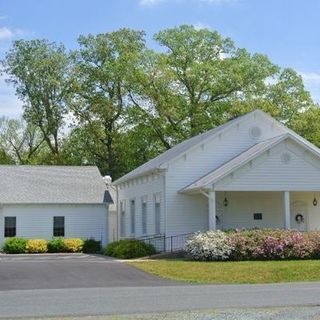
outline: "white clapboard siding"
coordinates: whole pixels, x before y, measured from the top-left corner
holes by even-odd
[[[164,214],[165,210],[164,191],[164,174],[153,174],[151,175],[147,175],[139,179],[135,179],[129,183],[121,184],[118,189],[119,204],[122,200],[125,204],[126,214],[125,233],[125,237],[138,237],[148,235],[155,235],[155,196],[160,194],[161,200],[161,204],[160,211],[161,209],[160,227],[161,233],[164,233]],[[142,198],[147,199],[147,234],[142,233]],[[135,201],[135,234],[131,234],[131,225],[130,202],[133,198]],[[119,228],[120,226],[120,209],[118,213]]]
[[[243,191],[258,190],[262,191],[266,190],[281,191],[301,191],[320,190],[320,171],[319,162],[315,163],[314,159],[310,152],[306,151],[303,147],[299,146],[293,141],[289,141],[281,143],[248,164],[237,170],[232,174],[215,184],[215,190],[234,190]]]
[[[285,133],[284,129],[274,125],[274,122],[259,114],[254,114],[238,124],[233,125],[221,134],[212,138],[192,149],[168,165],[166,179],[167,184],[166,191],[167,217],[167,234],[169,235],[206,229],[208,224],[207,201],[203,195],[183,195],[178,193],[179,190],[198,179],[212,170],[218,167],[235,156],[257,143],[275,136]],[[259,128],[261,133],[260,137],[254,138],[251,134],[251,130],[255,127]]]
[[[65,238],[84,238],[82,239],[92,238],[101,241],[104,246],[108,243],[107,234],[107,209],[106,205],[70,205],[53,205],[45,204],[29,205],[25,204],[23,205],[4,205],[0,211],[0,245],[4,241],[4,216],[16,216],[16,237],[51,239],[53,236],[53,216],[65,216]]]
[[[227,230],[229,229],[244,228],[248,229],[253,228],[283,228],[284,219],[283,198],[283,192],[229,192],[226,194],[228,201],[228,207],[221,206],[218,216],[221,222],[219,228]],[[253,220],[253,213],[262,213],[262,220]],[[217,199],[222,203],[224,196],[224,192],[217,192]]]

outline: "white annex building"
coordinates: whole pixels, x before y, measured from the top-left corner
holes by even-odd
[[[118,191],[118,230],[120,237],[140,237],[144,235],[164,234],[169,236],[211,229],[257,228],[290,228],[303,230],[320,230],[320,150],[316,147],[262,111],[256,110],[183,142],[113,182]]]
[[[0,247],[6,238],[14,236],[28,238],[50,239],[54,237],[79,238],[93,238],[100,241],[105,245],[112,238],[108,231],[108,207],[112,200],[100,173],[97,167],[45,166],[20,166],[0,165]]]

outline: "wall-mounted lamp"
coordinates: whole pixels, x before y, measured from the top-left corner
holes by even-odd
[[[225,193],[225,197],[223,203],[225,207],[227,207],[229,203],[228,199],[227,198],[226,191]]]
[[[315,198],[315,194],[314,192],[313,206],[317,206],[317,202],[318,204],[316,197]]]

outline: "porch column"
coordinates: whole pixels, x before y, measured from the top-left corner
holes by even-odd
[[[209,191],[208,198],[208,206],[209,210],[208,215],[208,222],[209,230],[216,230],[216,192],[214,191]]]
[[[290,193],[289,191],[285,191],[284,194],[284,211],[285,215],[284,224],[285,229],[289,229],[291,228],[290,224]]]

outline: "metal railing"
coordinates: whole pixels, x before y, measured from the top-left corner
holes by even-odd
[[[185,249],[186,241],[195,234],[193,233],[186,233],[184,234],[169,236],[164,235],[166,234],[161,234],[148,236],[144,236],[137,238],[137,239],[146,243],[151,244],[153,245],[157,253],[170,252],[180,251]]]
[[[185,250],[185,246],[187,241],[188,240],[195,234],[193,233],[187,233],[185,234],[175,235],[166,237],[165,240],[166,243],[165,244],[166,252],[173,252],[178,251]]]
[[[149,244],[153,245],[153,246],[158,254],[159,253],[165,252],[165,235],[163,234],[159,234],[157,235],[145,236],[137,238],[137,239],[146,243]]]

